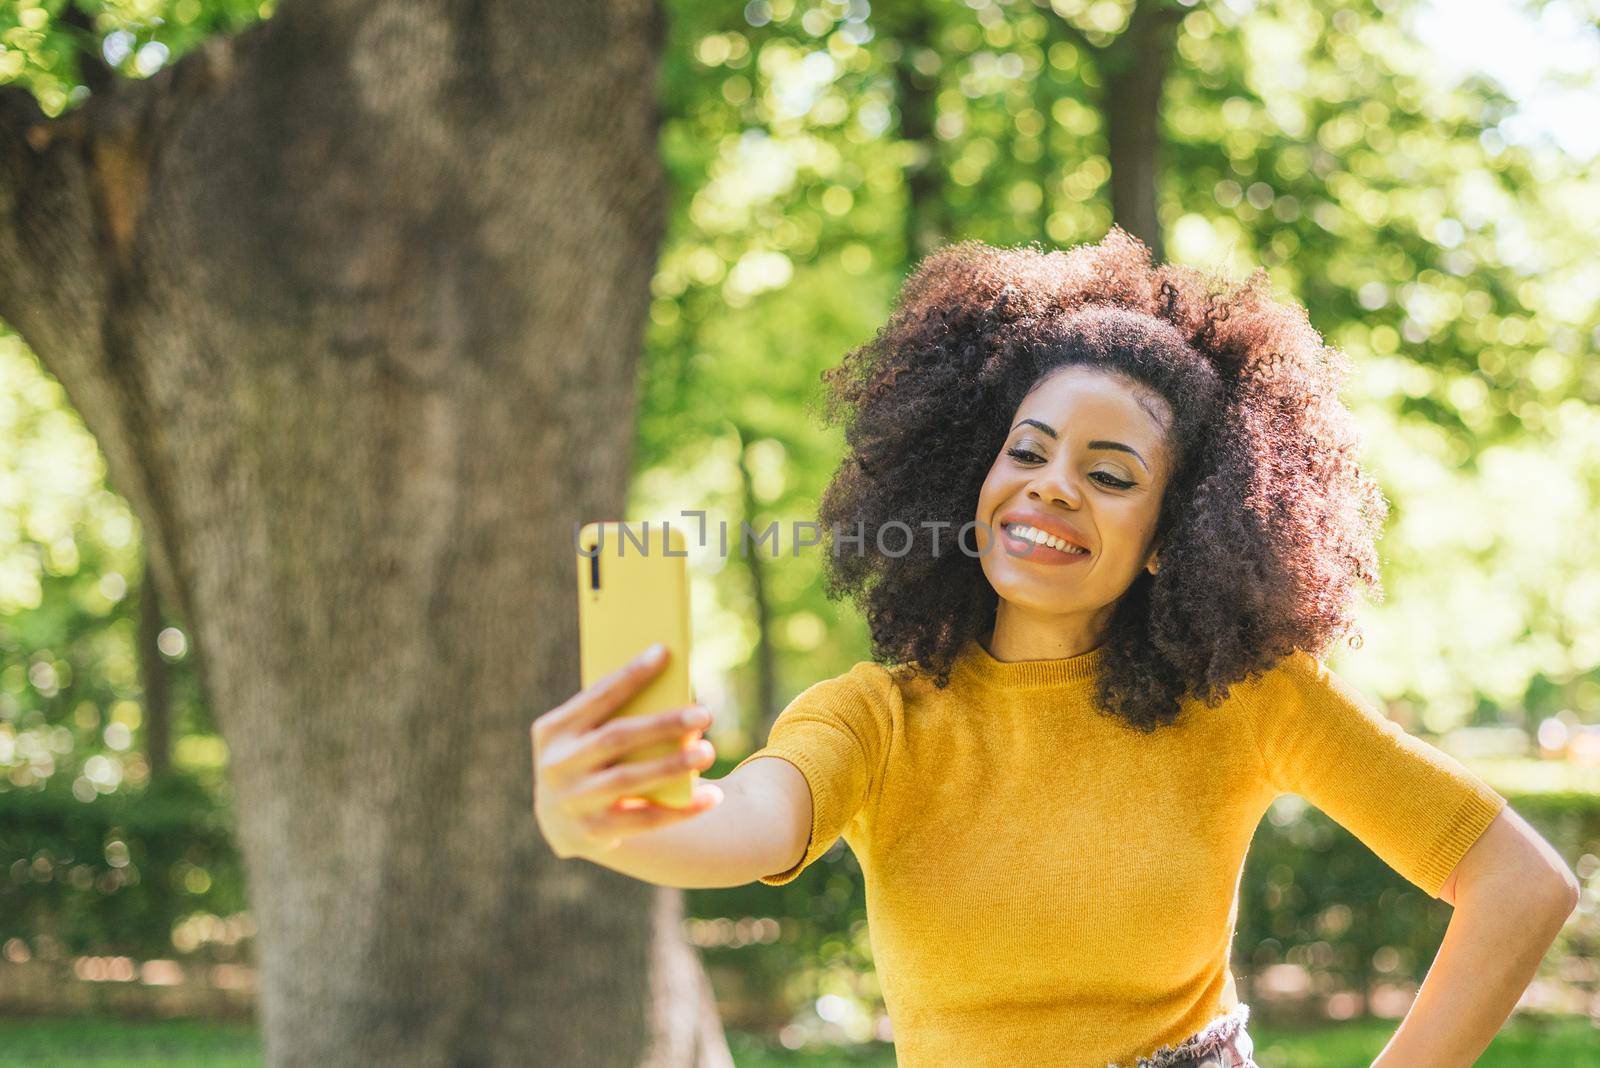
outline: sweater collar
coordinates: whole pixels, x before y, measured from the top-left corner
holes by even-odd
[[[1105,645],[1075,656],[1041,660],[1001,661],[994,658],[977,639],[969,639],[958,655],[954,667],[978,682],[1002,689],[1012,689],[1057,686],[1088,682],[1097,678],[1104,661]]]

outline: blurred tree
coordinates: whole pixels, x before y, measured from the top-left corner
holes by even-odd
[[[743,522],[751,532],[741,543],[749,548],[743,555],[749,571],[753,629],[756,635],[756,712],[760,723],[767,727],[778,712],[775,650],[772,635],[772,609],[768,592],[769,579],[763,551],[775,556],[781,551],[781,543],[775,539],[767,550],[765,536],[769,525],[758,523],[760,507],[751,455],[752,434],[749,428],[735,424],[733,428],[739,473]],[[772,525],[781,539],[781,525]]]
[[[172,691],[169,666],[161,654],[160,645],[163,623],[159,594],[151,576],[151,565],[147,556],[144,570],[145,580],[139,592],[139,615],[138,644],[140,679],[144,699],[143,714],[145,750],[151,779],[159,779],[169,771],[171,762]]]
[[[1175,0],[1140,0],[1127,13],[1125,27],[1106,44],[1099,45],[1065,18],[1047,18],[1073,30],[1099,63],[1104,90],[1099,105],[1104,120],[1110,175],[1110,194],[1114,220],[1150,246],[1155,260],[1166,260],[1164,237],[1158,211],[1157,189],[1161,171],[1161,111],[1167,73],[1172,64],[1178,23],[1189,9]]]
[[[6,88],[0,91],[0,311],[61,383],[106,455],[110,480],[138,514],[150,563],[147,637],[162,611],[193,635],[204,692],[227,740],[260,947],[261,1011],[269,1060],[276,1064],[524,1064],[533,1049],[548,1063],[730,1064],[703,973],[678,928],[682,894],[550,856],[530,819],[529,721],[576,685],[570,532],[578,521],[619,512],[629,472],[636,353],[666,207],[654,85],[664,23],[654,3],[464,5],[290,1],[257,26],[255,6],[176,4],[6,5]]]
[[[949,241],[953,227],[946,215],[944,188],[946,168],[935,126],[938,114],[936,74],[943,62],[936,35],[939,23],[934,6],[920,0],[881,0],[873,20],[875,30],[883,36],[886,61],[892,64],[895,99],[898,110],[898,135],[906,154],[903,176],[906,191],[904,268],[908,274],[915,262]]]

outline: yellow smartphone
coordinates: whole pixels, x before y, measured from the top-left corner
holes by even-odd
[[[693,704],[689,670],[690,614],[685,538],[666,521],[624,522],[592,522],[579,529],[577,552],[581,685],[586,688],[661,641],[670,649],[667,665],[614,715],[629,716],[646,715]],[[690,767],[681,776],[633,794],[672,807],[689,807],[698,770]],[[623,758],[621,763],[633,763],[681,752],[690,736],[687,728],[681,737],[650,746]]]

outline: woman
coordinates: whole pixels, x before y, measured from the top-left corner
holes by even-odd
[[[1358,583],[1380,591],[1374,547],[1387,505],[1357,464],[1357,427],[1337,396],[1345,357],[1322,344],[1300,308],[1271,300],[1264,271],[1237,287],[1177,266],[1153,266],[1143,245],[1116,228],[1100,243],[1063,252],[953,244],[919,264],[879,334],[830,373],[830,416],[844,418],[850,453],[823,497],[830,595],[853,594],[871,624],[875,659],[808,688],[777,717],[767,743],[682,810],[623,802],[643,784],[711,761],[703,739],[656,763],[615,764],[618,756],[672,735],[692,740],[710,719],[706,711],[604,721],[656,669],[643,660],[540,717],[534,725],[535,815],[552,848],[664,886],[785,884],[843,836],[861,861],[875,961],[902,1066],[1253,1066],[1247,1014],[1228,968],[1240,874],[1252,833],[1275,795],[1294,791],[1340,822],[1415,885],[1458,906],[1436,963],[1377,1066],[1469,1065],[1505,1020],[1576,900],[1575,876],[1494,789],[1450,756],[1403,731],[1322,663],[1321,652],[1349,630]]]

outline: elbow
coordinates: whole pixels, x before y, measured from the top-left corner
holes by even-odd
[[[1580,903],[1583,888],[1572,869],[1556,855],[1546,855],[1525,863],[1511,865],[1467,882],[1464,875],[1462,886],[1458,888],[1462,904],[1480,904],[1492,910],[1514,907],[1527,919],[1554,932],[1559,931]]]
[[[1578,906],[1582,896],[1582,885],[1572,869],[1561,860],[1552,858],[1550,863],[1525,873],[1518,896],[1525,907],[1539,908],[1552,932],[1559,932]]]
[[[1488,909],[1517,908],[1526,918],[1536,916],[1558,932],[1580,903],[1582,884],[1559,853],[1507,805],[1463,859],[1458,891],[1463,902],[1481,898]]]
[[[1552,882],[1552,892],[1555,902],[1555,906],[1563,924],[1571,916],[1578,906],[1582,897],[1582,885],[1570,866],[1562,862],[1557,865]]]

